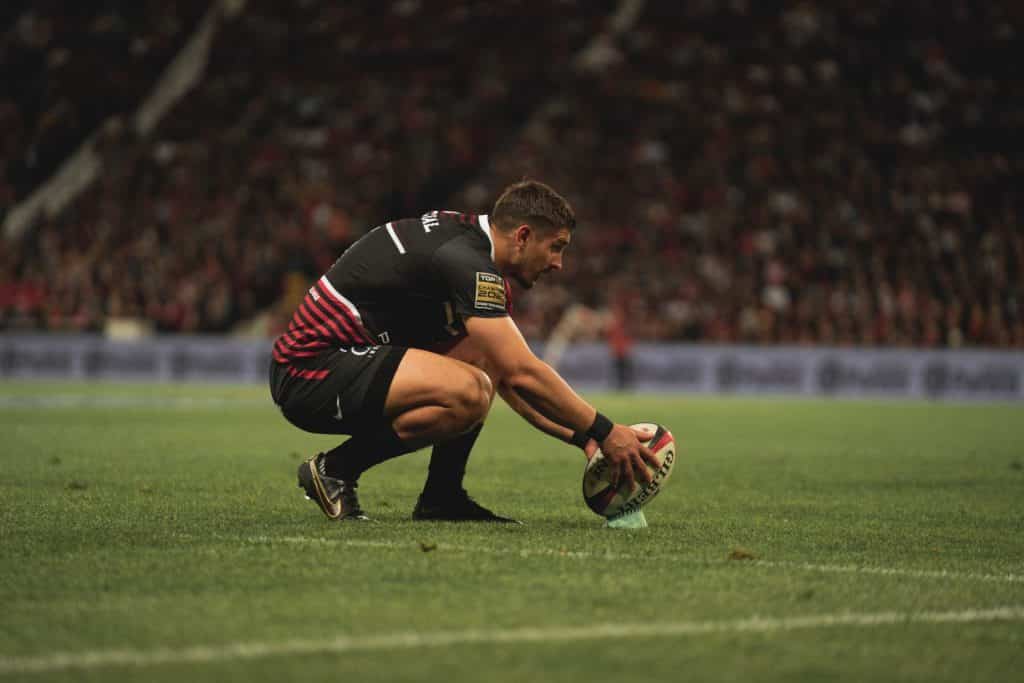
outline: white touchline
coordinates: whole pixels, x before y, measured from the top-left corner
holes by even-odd
[[[276,642],[254,641],[227,643],[217,646],[201,646],[144,650],[128,649],[57,653],[35,657],[0,657],[0,675],[49,672],[61,670],[124,666],[146,666],[254,659],[276,656],[319,653],[324,654],[379,650],[397,650],[471,644],[544,643],[633,638],[653,636],[680,637],[724,633],[761,633],[834,627],[869,627],[902,624],[964,623],[1024,620],[1024,605],[939,612],[918,612],[846,613],[782,617],[753,616],[734,620],[677,621],[495,629],[470,629],[454,631],[400,632],[366,636],[340,636],[324,639],[295,639]]]
[[[781,568],[815,572],[884,575],[913,578],[963,580],[1004,583],[1024,583],[1024,575],[1011,573],[993,573],[961,572],[945,570],[927,570],[855,565],[839,565],[819,564],[790,561],[755,560],[735,562],[755,566]],[[549,556],[573,559],[637,559],[631,555],[573,550],[562,548],[536,548],[522,549],[481,546],[462,546],[439,543],[438,549],[454,552],[505,555],[517,555],[522,557]],[[351,547],[372,547],[389,549],[414,548],[414,544],[389,541],[292,536],[277,537],[260,536],[244,539],[251,544],[270,544],[275,543],[317,545],[337,545]],[[710,565],[734,562],[729,560],[717,560],[668,554],[644,554],[647,559],[664,559],[692,564]],[[225,541],[230,537],[222,537]]]

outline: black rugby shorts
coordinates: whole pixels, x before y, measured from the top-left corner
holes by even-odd
[[[395,346],[353,346],[326,351],[318,356],[293,360],[288,365],[271,360],[270,375],[270,388],[272,397],[287,420],[303,430],[315,433],[352,435],[385,425],[384,407],[386,398],[395,374],[407,348]]]

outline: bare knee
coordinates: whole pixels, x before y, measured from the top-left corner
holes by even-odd
[[[473,428],[484,420],[490,408],[494,394],[494,387],[488,375],[477,367],[466,368],[464,377],[454,392],[452,404],[452,413],[453,429],[458,433],[463,433]]]
[[[403,441],[418,446],[439,442],[469,431],[484,420],[490,408],[494,393],[493,383],[484,370],[455,359],[444,359],[424,351],[409,349],[394,378],[385,403],[385,414],[392,422],[393,427]]]

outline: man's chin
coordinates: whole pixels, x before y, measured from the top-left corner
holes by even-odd
[[[529,280],[520,275],[517,275],[512,278],[523,288],[526,289],[531,289],[535,283],[535,280]]]

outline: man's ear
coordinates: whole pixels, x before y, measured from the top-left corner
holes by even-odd
[[[526,244],[529,238],[532,234],[532,228],[527,224],[520,224],[513,232],[513,240],[515,245],[519,247],[525,247]]]

